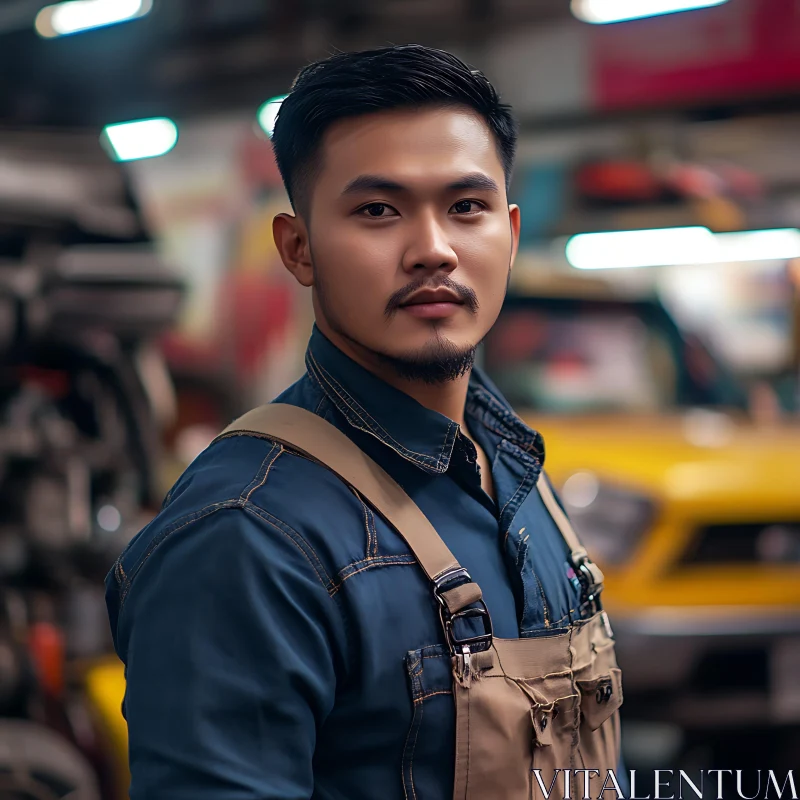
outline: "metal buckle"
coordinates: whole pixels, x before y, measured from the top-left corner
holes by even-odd
[[[463,567],[459,567],[446,571],[433,580],[434,586],[434,593],[438,601],[442,604],[445,604],[439,593],[447,583],[459,578],[464,578],[466,582],[471,582],[471,577],[467,571]]]
[[[471,577],[465,569],[457,568],[444,573],[434,580],[434,594],[440,606],[440,616],[448,644],[453,654],[458,655],[471,652],[482,652],[491,648],[493,639],[493,631],[491,619],[487,606],[483,600],[478,601],[480,607],[468,608],[463,609],[453,614],[449,610],[441,594],[446,585],[457,579],[462,578],[467,582],[471,582]],[[458,638],[453,631],[454,622],[459,619],[478,618],[482,619],[484,627],[484,633],[476,636]]]
[[[603,584],[596,582],[588,565],[592,563],[588,556],[584,556],[576,566],[577,575],[582,587],[582,591],[581,606],[589,605],[592,613],[596,613],[600,610],[599,603],[599,596],[603,589]]]
[[[483,600],[480,600],[480,607],[464,609],[452,615],[445,609],[439,612],[442,614],[446,637],[451,650],[456,656],[466,652],[482,652],[491,648],[493,639],[493,632],[491,620],[488,610]],[[453,627],[454,622],[461,618],[482,618],[485,633],[474,636],[459,638],[454,634]],[[469,650],[465,651],[466,646]]]

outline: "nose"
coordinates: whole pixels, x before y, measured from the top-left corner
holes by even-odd
[[[423,269],[433,271],[442,269],[451,272],[458,266],[458,258],[447,237],[439,221],[434,214],[421,216],[417,224],[410,228],[410,240],[403,257],[402,267],[409,274]]]

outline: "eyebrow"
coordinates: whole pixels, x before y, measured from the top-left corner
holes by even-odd
[[[408,192],[409,188],[384,176],[365,174],[357,177],[348,183],[342,192],[342,196],[369,191],[384,191],[396,193]],[[477,172],[468,174],[447,185],[447,191],[475,189],[495,192],[499,192],[498,184],[490,177],[482,173]]]
[[[482,173],[471,173],[464,176],[460,179],[448,185],[448,190],[469,190],[473,189],[490,191],[495,193],[499,192],[498,184],[490,177]]]

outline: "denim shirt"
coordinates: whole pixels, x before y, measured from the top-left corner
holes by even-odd
[[[126,666],[127,688],[124,710],[129,727],[132,800],[180,800],[282,798],[451,800],[453,787],[454,715],[449,658],[431,586],[401,537],[328,470],[263,438],[233,436],[217,440],[192,463],[170,492],[159,515],[133,539],[107,577],[107,602],[116,649]],[[470,380],[466,410],[467,427],[489,457],[497,503],[482,490],[475,449],[454,421],[426,408],[351,361],[315,328],[306,355],[307,373],[276,400],[308,409],[334,424],[379,463],[418,504],[462,566],[481,587],[498,637],[513,638],[555,634],[577,619],[580,588],[571,571],[568,548],[535,489],[544,458],[543,438],[520,421],[487,378],[476,368]]]

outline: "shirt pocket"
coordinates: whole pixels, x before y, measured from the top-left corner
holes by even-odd
[[[435,645],[406,653],[405,664],[409,690],[409,699],[412,705],[412,717],[403,748],[402,773],[404,796],[407,800],[418,800],[451,796],[454,778],[455,740],[455,714],[452,690],[452,672],[450,656],[446,645]]]

